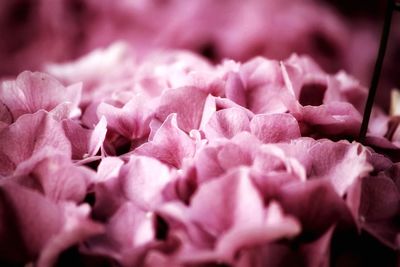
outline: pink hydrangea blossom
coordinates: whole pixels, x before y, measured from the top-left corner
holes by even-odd
[[[118,45],[73,62],[48,68],[57,79],[48,74],[24,72],[14,80],[2,81],[0,89],[0,263],[58,266],[72,249],[90,267],[89,259],[121,266],[203,266],[219,264],[236,266],[326,266],[337,257],[334,245],[341,233],[347,229],[368,235],[388,249],[399,249],[398,206],[399,202],[398,167],[388,157],[392,156],[353,141],[359,130],[366,89],[344,72],[334,75],[326,74],[310,57],[294,55],[286,60],[280,61],[259,57],[240,63],[228,60],[216,66],[189,52],[159,52],[137,61],[132,50],[123,57],[118,53],[126,49]],[[387,136],[392,118],[375,107],[367,140],[378,149],[398,151],[396,140]],[[102,62],[104,54],[106,63],[103,72],[82,71]]]

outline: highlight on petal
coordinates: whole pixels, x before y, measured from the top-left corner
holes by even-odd
[[[102,117],[96,126],[92,129],[86,129],[84,128],[76,122],[68,119],[62,120],[62,126],[67,137],[70,140],[72,148],[72,159],[81,159],[96,155],[103,143],[106,135],[106,131],[107,123],[106,118]]]
[[[249,131],[249,119],[247,115],[243,110],[235,108],[228,108],[230,109],[225,109],[217,111],[213,115],[204,127],[203,130],[207,139],[211,139],[224,137],[229,139],[233,137],[237,134],[243,131]]]
[[[169,115],[161,126],[154,135],[153,140],[149,142],[142,145],[135,150],[134,149],[134,154],[147,156],[149,157],[153,157],[176,168],[180,168],[185,158],[190,158],[194,156],[195,150],[195,145],[193,140],[183,131],[178,127],[176,114]]]
[[[237,252],[244,248],[255,247],[282,239],[292,238],[299,234],[301,230],[301,227],[298,221],[293,217],[284,214],[281,208],[277,202],[271,202],[267,208],[265,214],[265,218],[263,223],[258,225],[238,227],[227,232],[220,240],[217,245],[217,250],[220,257],[229,260],[231,260]]]
[[[244,85],[238,73],[234,73],[232,72],[228,74],[225,91],[226,97],[227,98],[233,101],[239,105],[245,107],[247,106],[247,104]]]
[[[144,137],[148,134],[150,130],[149,125],[151,118],[152,120],[153,112],[146,104],[146,98],[131,98],[122,108],[118,108],[104,102],[99,105],[97,109],[97,115],[100,117],[104,116],[106,118],[108,127],[114,131],[131,140],[139,138]]]
[[[367,162],[366,148],[357,143],[340,142],[336,143],[329,141],[323,141],[315,144],[309,151],[309,153],[313,160],[311,175],[316,177],[329,179],[333,185],[337,193],[341,196],[345,194],[352,184],[362,177],[369,173],[372,169],[371,165]]]
[[[188,132],[193,129],[198,129],[200,125],[202,119],[206,101],[208,94],[196,87],[182,87],[180,88],[166,90],[161,97],[159,105],[156,112],[155,117],[161,121],[163,121],[172,113],[176,113],[177,119],[177,124],[183,131]]]
[[[38,267],[42,267],[53,266],[61,252],[74,245],[78,245],[90,237],[100,234],[104,232],[104,226],[91,220],[89,216],[90,211],[90,207],[85,204],[78,206],[67,202],[63,207],[63,223],[62,227],[57,234],[51,237],[46,245],[41,252],[37,264]]]
[[[56,202],[63,201],[73,201],[77,203],[83,201],[86,195],[89,184],[94,180],[95,173],[86,167],[74,165],[70,159],[61,154],[55,154],[50,152],[47,153],[38,154],[27,165],[26,162],[18,166],[18,167],[11,179],[14,180],[20,184],[37,191],[40,192],[48,198]]]
[[[15,120],[23,114],[34,113],[41,109],[48,111],[50,111],[60,104],[67,102],[72,103],[73,108],[77,108],[80,100],[81,90],[81,84],[65,87],[53,77],[44,73],[25,71],[18,76],[15,81],[6,81],[1,84],[0,89],[0,99],[8,108],[12,114],[14,119]]]
[[[212,235],[218,236],[236,225],[250,228],[263,222],[263,203],[259,193],[252,183],[245,169],[239,169],[220,178],[209,182],[202,185],[193,197],[189,213],[191,220],[200,224]],[[210,209],[214,211],[212,214],[209,213]]]
[[[132,155],[127,163],[121,169],[119,176],[123,194],[137,206],[144,210],[152,210],[162,202],[162,192],[167,183],[170,181],[170,172],[168,166],[163,164],[157,160],[149,157]]]
[[[101,161],[97,169],[97,177],[96,179],[98,182],[105,181],[112,178],[118,177],[119,172],[124,163],[124,161],[118,157],[106,157],[101,160]]]
[[[111,218],[110,217],[105,226],[104,233],[88,238],[85,242],[84,252],[90,255],[106,256],[111,258],[122,266],[137,266],[148,250],[150,250],[155,240],[155,230],[153,226],[154,215],[153,214],[140,209],[130,202],[125,202]]]
[[[260,114],[253,117],[250,123],[250,128],[252,133],[260,140],[264,143],[271,143],[286,142],[297,138],[301,136],[299,127],[298,123],[294,117],[289,114]]]
[[[281,113],[286,112],[287,109],[282,101],[281,90],[284,84],[278,61],[269,60],[260,57],[256,57],[243,64],[240,68],[239,72],[246,92],[246,104],[249,109],[256,114],[267,113]]]
[[[60,123],[53,118],[50,114],[44,111],[39,111],[36,113],[23,115],[14,123],[0,133],[0,158],[3,158],[0,164],[0,174],[9,174],[21,163],[27,160],[35,154],[46,148],[50,148],[63,154],[67,157],[70,157],[71,153],[71,144],[65,135]]]

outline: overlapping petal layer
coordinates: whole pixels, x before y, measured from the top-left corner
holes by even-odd
[[[331,246],[342,229],[354,229],[370,235],[391,249],[399,249],[399,173],[397,164],[359,143],[339,139],[344,137],[353,140],[358,132],[366,89],[343,73],[328,76],[308,57],[294,56],[282,62],[259,57],[241,64],[230,61],[214,66],[189,53],[161,52],[140,64],[121,44],[68,65],[51,67],[53,74],[65,81],[74,82],[75,71],[101,63],[103,52],[106,62],[105,70],[115,70],[108,78],[107,71],[82,73],[84,99],[80,100],[81,90],[76,86],[65,86],[47,74],[23,72],[15,81],[4,81],[0,88],[0,263],[15,264],[33,263],[39,266],[59,266],[71,250],[82,259],[84,265],[95,259],[119,266],[205,266],[218,264],[241,266],[328,266]],[[382,124],[388,129],[389,118],[376,108],[369,133],[378,147],[396,149],[395,141],[385,138],[386,130],[378,130]]]

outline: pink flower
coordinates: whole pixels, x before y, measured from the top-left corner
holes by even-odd
[[[380,240],[381,242],[394,249],[398,249],[400,246],[400,228],[398,222],[400,199],[400,182],[398,176],[399,172],[399,168],[398,164],[394,164],[393,166],[375,176],[370,176],[363,179],[362,187],[362,191],[359,212],[359,222],[362,228],[364,229]]]
[[[77,84],[65,87],[52,76],[42,73],[32,73],[27,71],[20,74],[15,81],[5,81],[1,83],[0,92],[0,101],[5,104],[11,113],[15,122],[21,115],[34,113],[42,109],[48,111],[52,111],[58,108],[60,104],[68,103],[71,114],[65,114],[68,116],[75,116],[80,113],[78,106],[80,100],[81,88],[81,84]]]
[[[71,145],[64,132],[59,121],[58,121],[49,113],[41,110],[36,113],[23,115],[5,129],[0,132],[0,158],[1,156],[0,171],[1,175],[9,175],[22,164],[28,165],[33,164],[37,160],[34,158],[42,153],[63,154],[69,159],[71,155]]]
[[[177,115],[174,113],[169,115],[164,122],[156,132],[152,140],[151,141],[140,146],[134,151],[134,154],[147,156],[155,158],[174,167],[179,168],[181,167],[185,159],[193,157],[195,150],[195,141],[189,137],[186,133],[179,128],[177,122]]]
[[[0,224],[0,235],[2,242],[6,242],[8,246],[1,246],[0,255],[1,259],[12,262],[21,263],[33,261],[37,262],[38,266],[52,266],[56,261],[59,254],[68,247],[81,242],[89,236],[102,232],[102,226],[88,219],[89,207],[84,205],[78,207],[74,204],[62,202],[57,204],[46,198],[38,193],[25,188],[12,182],[1,182],[0,187],[0,213],[3,214]]]
[[[193,197],[189,206],[185,207],[178,203],[167,204],[161,210],[162,216],[174,227],[170,230],[169,237],[183,238],[181,246],[174,257],[180,262],[188,264],[215,263],[233,263],[235,254],[244,247],[254,247],[266,242],[272,242],[279,239],[293,236],[299,233],[300,228],[296,220],[283,214],[278,204],[274,203],[265,208],[261,197],[255,186],[253,185],[246,169],[242,168],[225,175],[219,179],[202,184]]]

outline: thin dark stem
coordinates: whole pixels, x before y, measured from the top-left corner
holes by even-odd
[[[359,135],[359,141],[364,143],[368,127],[368,126],[374,100],[379,82],[380,77],[387,45],[391,24],[393,12],[395,5],[394,0],[388,0],[387,6],[383,28],[381,38],[379,50],[371,82],[368,96],[364,111],[363,119]]]

